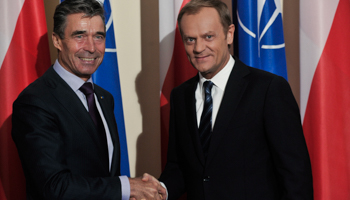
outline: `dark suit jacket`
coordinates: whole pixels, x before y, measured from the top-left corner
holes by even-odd
[[[168,190],[169,200],[176,199],[186,191],[189,200],[212,200],[223,199],[246,200],[260,200],[291,199],[300,200],[313,198],[312,179],[310,161],[301,125],[299,110],[288,83],[285,79],[267,72],[246,66],[236,58],[234,67],[228,81],[213,130],[207,160],[204,159],[198,133],[195,101],[195,92],[199,79],[197,75],[173,90],[171,96],[171,106],[169,140],[167,162],[165,169],[160,177],[160,181],[164,182]]]
[[[61,77],[51,67],[45,74],[30,85],[20,94],[14,103],[12,120],[13,126],[12,135],[17,147],[26,178],[27,194],[27,199],[121,199],[120,171],[120,163],[119,140],[113,109],[114,105],[112,95],[107,91],[96,85],[94,87],[110,131],[114,146],[114,155],[111,169],[109,173],[108,160],[108,155],[103,154],[101,148],[96,142],[97,131],[89,114],[75,93]]]

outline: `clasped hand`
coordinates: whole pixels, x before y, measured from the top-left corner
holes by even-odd
[[[142,177],[130,178],[129,177],[130,185],[130,200],[149,200],[147,199],[154,200],[166,200],[167,196],[165,188],[161,186],[160,182],[155,178],[149,174],[145,173]]]

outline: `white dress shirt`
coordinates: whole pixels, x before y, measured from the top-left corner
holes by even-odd
[[[219,71],[215,76],[210,79],[214,84],[211,90],[212,98],[213,102],[212,119],[212,128],[214,127],[217,114],[224,94],[225,88],[231,72],[235,63],[235,61],[231,55],[230,56],[229,60],[227,63],[224,68]],[[195,93],[196,104],[197,126],[199,127],[201,117],[203,109],[204,104],[205,94],[203,88],[203,83],[209,79],[204,78],[199,72],[199,80]]]

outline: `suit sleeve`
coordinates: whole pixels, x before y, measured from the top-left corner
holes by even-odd
[[[313,199],[313,193],[311,167],[309,156],[304,137],[302,128],[298,105],[295,100],[289,85],[285,79],[276,76],[272,81],[267,92],[264,113],[265,124],[268,142],[270,147],[278,177],[283,186],[283,192],[282,199],[296,199],[300,200],[307,199]]]
[[[27,181],[27,191],[32,191],[31,195],[36,199],[94,199],[121,199],[121,187],[119,177],[87,177],[71,173],[70,169],[67,166],[65,159],[67,153],[64,151],[65,143],[65,135],[60,133],[59,120],[55,114],[50,112],[46,104],[39,98],[32,95],[23,95],[15,101],[13,108],[13,113],[12,120],[13,124],[12,135],[17,147]]]
[[[168,149],[167,156],[167,162],[164,170],[159,179],[161,181],[166,185],[168,193],[168,200],[177,199],[183,194],[185,193],[185,186],[184,179],[182,171],[179,166],[178,154],[177,149],[176,129],[175,120],[176,110],[174,106],[175,102],[174,101],[174,89],[171,94],[170,103],[171,107],[170,112],[169,137]]]

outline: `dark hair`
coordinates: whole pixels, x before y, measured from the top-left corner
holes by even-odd
[[[102,18],[104,25],[105,23],[104,10],[102,5],[101,4],[101,3],[96,0],[65,0],[60,4],[56,7],[54,15],[54,28],[53,32],[57,34],[61,39],[64,39],[64,32],[67,25],[67,16],[71,14],[84,13],[84,17],[90,17],[99,16]]]
[[[177,19],[178,23],[178,26],[180,30],[181,35],[182,35],[181,26],[181,20],[184,14],[195,14],[199,12],[201,8],[206,7],[211,7],[216,9],[220,17],[220,20],[224,30],[225,35],[226,34],[230,25],[232,24],[229,10],[226,4],[219,0],[192,0],[184,6],[181,10],[179,14]]]

